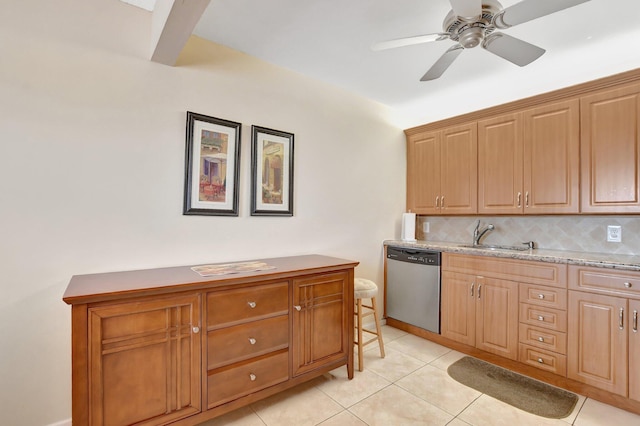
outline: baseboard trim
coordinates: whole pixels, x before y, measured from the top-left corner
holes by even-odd
[[[67,419],[50,424],[47,426],[72,426],[72,419],[70,418],[68,419]]]

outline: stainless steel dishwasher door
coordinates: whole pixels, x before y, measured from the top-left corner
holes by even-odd
[[[387,247],[387,269],[386,312],[388,317],[413,325],[438,334],[440,333],[440,252],[424,251],[391,247]]]

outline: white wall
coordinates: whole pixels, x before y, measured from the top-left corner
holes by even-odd
[[[115,0],[63,0],[52,2],[28,0],[3,2],[0,32],[0,251],[1,258],[0,303],[0,423],[10,425],[44,425],[70,418],[70,308],[60,300],[71,275],[78,274],[313,253],[343,257],[360,261],[357,273],[382,282],[382,240],[399,237],[399,224],[405,201],[404,138],[401,129],[388,124],[389,113],[385,108],[332,87],[197,38],[191,39],[175,68],[147,61],[151,14]],[[241,152],[240,217],[182,216],[184,165],[185,123],[187,110],[243,123]],[[250,128],[254,124],[295,133],[295,217],[250,217]]]

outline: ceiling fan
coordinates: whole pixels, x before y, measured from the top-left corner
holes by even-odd
[[[506,29],[516,25],[536,19],[585,2],[590,0],[525,0],[504,9],[497,0],[450,0],[452,8],[443,21],[443,32],[396,39],[377,43],[370,48],[375,51],[449,39],[455,41],[455,45],[449,48],[434,64],[420,80],[425,81],[437,79],[443,74],[464,49],[474,48],[479,45],[483,48],[519,66],[525,66],[539,58],[546,51],[539,47],[501,32],[495,32],[496,29]]]

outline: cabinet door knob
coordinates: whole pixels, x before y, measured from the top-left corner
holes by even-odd
[[[539,293],[538,298],[542,300],[543,299],[545,298],[544,294],[540,294]]]
[[[257,341],[256,340],[255,338],[249,338],[249,341],[251,345],[255,345]]]
[[[251,308],[255,308],[256,306],[256,302],[252,301],[250,302],[248,302],[249,307]]]
[[[249,377],[251,381],[255,381],[257,377],[255,374],[251,373],[250,372]]]
[[[633,285],[629,282],[625,282],[624,285],[625,288],[631,288],[632,286]]]
[[[539,338],[538,336],[538,341],[543,342],[544,342],[544,339],[541,335]]]
[[[194,334],[195,334],[199,333],[199,328],[198,326],[194,326],[193,328],[192,326],[192,330]]]
[[[539,315],[537,319],[540,321],[544,321],[544,316],[540,315]]]
[[[294,305],[294,307],[296,310],[297,311],[301,311],[301,306],[299,305]]]
[[[537,361],[538,363],[543,364],[544,364],[544,360],[542,358],[538,358]]]

